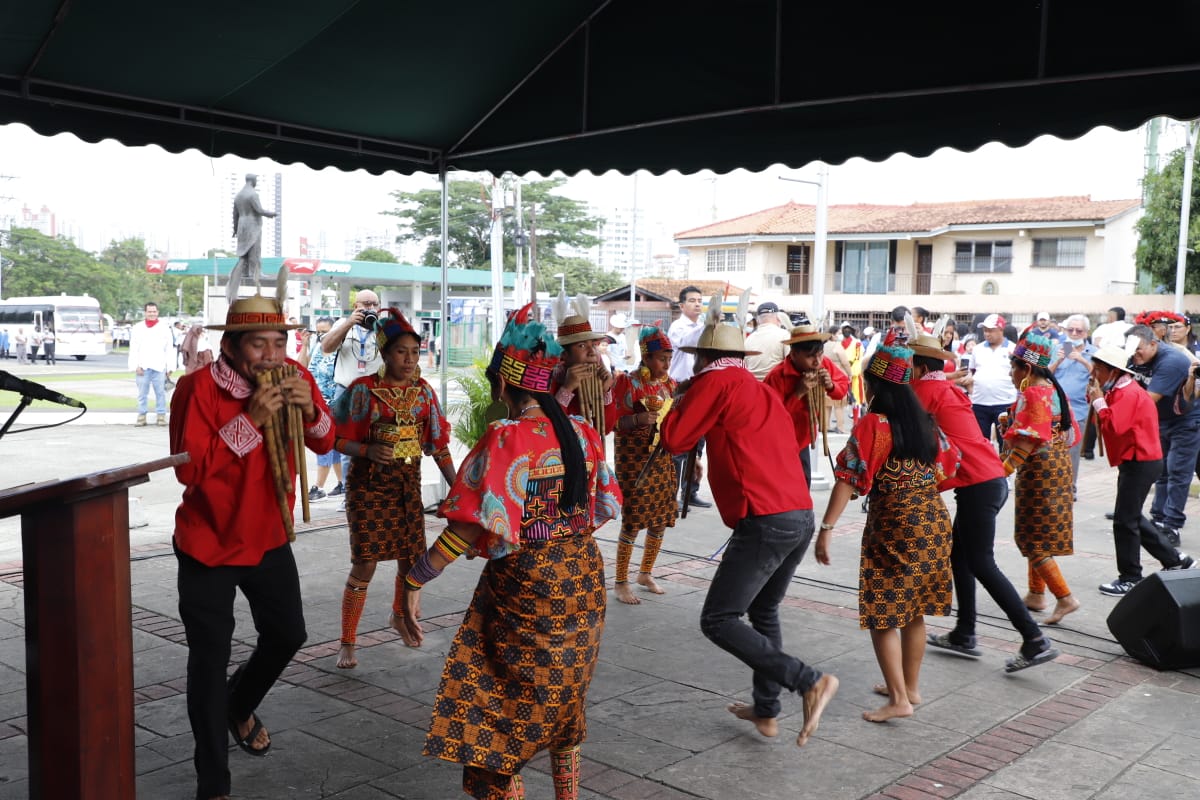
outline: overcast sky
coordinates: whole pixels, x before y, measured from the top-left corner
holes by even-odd
[[[143,235],[151,247],[168,248],[172,257],[200,256],[210,246],[230,246],[219,240],[219,225],[231,212],[220,181],[228,172],[284,173],[284,246],[295,255],[301,235],[314,241],[324,231],[333,256],[339,256],[343,240],[361,231],[395,231],[395,220],[378,212],[393,207],[389,192],[436,186],[435,176],[372,175],[278,165],[266,159],[251,161],[235,157],[210,158],[195,151],[174,155],[156,147],[126,147],[112,140],[90,145],[69,134],[44,138],[22,125],[0,126],[0,176],[0,197],[0,216],[16,216],[24,204],[36,209],[46,204],[57,216],[62,228],[78,230],[83,248],[99,250],[113,238]],[[993,143],[968,154],[946,148],[922,160],[899,154],[879,164],[857,159],[829,167],[830,203],[906,204],[916,202],[1087,194],[1096,199],[1139,198],[1145,146],[1143,132],[1099,128],[1073,142],[1043,136],[1024,148],[1012,149]],[[606,209],[637,205],[648,216],[654,235],[669,242],[670,234],[711,222],[714,203],[720,220],[787,202],[815,203],[816,191],[811,185],[781,181],[780,176],[815,178],[816,166],[799,169],[773,168],[761,173],[735,172],[713,178],[710,173],[637,177],[581,174],[570,179],[565,194]],[[1167,134],[1159,145],[1163,153],[1182,145],[1181,135]]]

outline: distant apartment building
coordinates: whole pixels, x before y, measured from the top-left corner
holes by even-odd
[[[616,207],[602,208],[593,206],[589,208],[589,214],[603,220],[599,228],[591,232],[601,241],[597,246],[587,249],[560,247],[561,255],[586,258],[602,269],[626,277],[630,276],[632,267],[636,278],[648,277],[655,274],[653,239],[654,233],[643,210],[626,207]]]
[[[390,253],[400,261],[401,248],[396,242],[396,234],[386,230],[372,230],[360,229],[352,236],[347,237],[344,241],[344,251],[346,259],[353,259],[361,252],[367,249],[379,249]]]
[[[30,228],[36,230],[44,235],[52,238],[58,236],[58,228],[55,214],[44,204],[39,211],[34,211],[24,204],[13,226],[21,228]]]
[[[283,186],[282,173],[258,174],[256,186],[262,208],[277,213],[275,218],[263,218],[261,253],[262,257],[282,257],[293,254],[283,251],[283,228],[286,223],[281,216],[283,212]],[[246,182],[246,172],[231,172],[226,174],[219,191],[218,216],[222,239],[232,253],[236,243],[236,235],[234,209],[234,199]]]

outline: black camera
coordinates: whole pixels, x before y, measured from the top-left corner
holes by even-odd
[[[366,311],[359,325],[370,330],[372,330],[379,318],[377,313],[373,311]]]

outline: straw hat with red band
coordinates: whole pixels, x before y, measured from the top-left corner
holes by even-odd
[[[831,334],[823,332],[816,327],[810,324],[804,324],[791,328],[789,338],[783,342],[786,345],[799,344],[815,342],[823,343],[831,338]]]
[[[954,359],[955,355],[949,351],[945,350],[938,338],[930,334],[920,333],[909,340],[907,344],[916,356],[938,359],[944,361]]]
[[[598,340],[604,338],[605,333],[593,331],[588,318],[578,315],[571,315],[564,318],[558,327],[556,340],[559,345],[566,346],[584,341]]]
[[[538,320],[537,307],[533,302],[510,314],[500,340],[495,347],[488,371],[496,375],[507,384],[531,392],[548,394],[551,390],[551,376],[554,368],[561,360],[562,348],[555,340],[547,337],[545,327]]]
[[[279,331],[287,331],[302,328],[302,324],[287,322],[287,318],[277,300],[257,294],[253,296],[237,300],[228,308],[225,324],[205,326],[210,330],[234,332],[266,330]]]
[[[894,328],[890,328],[883,342],[878,345],[866,368],[865,372],[888,382],[898,384],[907,384],[911,382],[913,367],[913,350],[904,345],[905,336]]]

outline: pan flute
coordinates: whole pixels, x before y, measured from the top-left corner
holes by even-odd
[[[300,478],[303,520],[307,523],[311,519],[308,494],[306,490],[307,476],[303,418],[299,406],[285,404],[264,425],[264,438],[270,463],[276,498],[289,543],[295,541],[294,522],[288,496],[294,487],[294,479],[289,462],[294,463]],[[287,364],[281,367],[257,374],[258,385],[274,386],[286,379],[299,374],[295,365]]]
[[[605,416],[605,393],[601,380],[594,374],[583,380],[580,385],[579,392],[581,414],[597,431],[602,438],[607,434]]]

